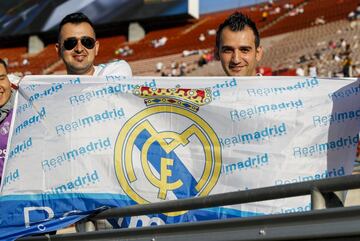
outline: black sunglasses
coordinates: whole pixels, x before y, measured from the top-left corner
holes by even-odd
[[[90,37],[86,36],[85,36],[78,39],[74,37],[71,37],[64,40],[63,45],[66,50],[70,50],[74,49],[78,42],[78,40],[80,40],[82,45],[86,48],[89,49],[93,49],[95,45],[96,40]]]

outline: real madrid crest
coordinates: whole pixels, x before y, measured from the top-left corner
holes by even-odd
[[[122,128],[116,141],[115,150],[115,165],[117,178],[122,188],[127,195],[138,204],[143,204],[167,200],[171,200],[208,195],[215,185],[220,175],[221,163],[221,147],[217,135],[208,123],[196,113],[201,105],[205,105],[211,102],[211,90],[187,89],[176,88],[172,89],[158,89],[140,86],[134,89],[134,94],[145,99],[146,108],[129,119]],[[178,216],[187,211],[167,213],[168,216]]]

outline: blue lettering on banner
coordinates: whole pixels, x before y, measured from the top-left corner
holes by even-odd
[[[356,109],[358,110],[353,110],[345,112],[339,112],[341,113],[336,112],[330,115],[325,115],[321,116],[317,115],[318,116],[313,116],[313,124],[315,127],[320,126],[326,126],[331,124],[335,122],[339,123],[342,122],[355,119],[358,120],[360,117],[360,109]]]
[[[20,144],[18,144],[11,150],[10,151],[8,158],[9,160],[16,155],[30,149],[31,146],[32,148],[32,137],[29,137],[29,138],[25,140]]]
[[[230,88],[236,88],[237,86],[237,82],[235,78],[231,79],[233,80],[222,82],[224,83],[219,83],[212,87],[212,93],[215,100],[217,96],[218,97],[221,96],[221,92],[220,91],[221,89]]]
[[[114,86],[108,86],[97,89],[91,91],[83,92],[83,94],[79,95],[70,96],[69,99],[70,104],[73,105],[77,104],[82,104],[90,101],[94,98],[102,98],[108,95],[110,95],[124,93],[128,92],[133,90],[137,85],[127,84],[118,84]],[[153,80],[149,83],[146,82],[142,85],[149,87],[155,88],[156,84],[155,80]],[[106,76],[107,79],[115,76]]]
[[[343,176],[345,175],[345,171],[343,166],[341,166],[341,167],[337,169],[333,168],[332,170],[326,170],[322,172],[316,173],[312,175],[303,176],[299,176],[289,179],[281,179],[275,180],[275,185],[282,185],[286,184],[302,182],[309,181],[318,180],[328,178]]]
[[[111,82],[117,82],[121,80],[128,80],[129,78],[128,76],[118,75],[106,75],[106,77],[105,75],[106,81]],[[151,82],[152,82],[153,85],[155,83],[155,79],[154,78]],[[99,66],[102,66],[103,65],[105,68],[106,64],[100,64]],[[157,86],[156,85],[152,86],[153,87]],[[148,87],[150,87],[149,85]]]
[[[287,94],[291,91],[295,91],[305,89],[311,89],[319,86],[319,82],[317,78],[313,77],[312,79],[307,79],[304,81],[300,82],[300,81],[293,85],[291,85],[283,87],[261,88],[256,88],[247,89],[247,92],[249,96],[254,96],[258,97],[275,95],[282,94]]]
[[[263,129],[250,133],[242,133],[231,137],[223,138],[219,138],[221,146],[224,148],[226,147],[230,147],[232,145],[249,143],[253,141],[258,141],[263,140],[267,138],[279,136],[287,134],[286,133],[286,127],[285,123],[281,123],[281,124],[268,127],[266,127]]]
[[[41,92],[35,93],[29,97],[29,102],[32,102],[45,97],[53,95],[53,94],[58,92],[58,91],[62,90],[63,84],[61,83],[54,83],[50,88],[46,89],[45,90]]]
[[[19,134],[23,129],[25,129],[30,126],[34,125],[42,120],[46,115],[46,111],[44,107],[42,107],[42,108],[38,113],[38,114],[33,116],[28,119],[27,119],[22,123],[15,128],[15,134]]]
[[[54,169],[60,166],[66,161],[71,162],[69,161],[76,160],[80,155],[82,156],[86,154],[90,154],[98,150],[107,149],[111,147],[111,143],[109,137],[105,139],[99,139],[95,141],[91,141],[87,144],[78,148],[73,149],[62,153],[54,157],[46,159],[41,162],[42,168],[45,171],[49,171]]]
[[[28,85],[24,88],[30,91],[36,91],[36,87],[41,86],[38,84],[32,84]]]
[[[360,91],[360,86],[354,87],[355,86],[351,86],[347,88],[340,91],[341,90],[335,91],[337,92],[330,93],[329,92],[328,97],[334,101],[337,100],[356,95],[358,95]]]
[[[134,228],[138,227],[153,226],[162,225],[167,223],[162,219],[159,217],[153,217],[145,215],[141,215],[143,216],[139,216],[129,217],[129,220],[127,220],[123,218],[119,218],[117,221],[118,228],[123,227]]]
[[[332,150],[336,150],[342,148],[342,149],[357,145],[359,141],[359,137],[360,136],[357,135],[353,136],[341,137],[335,140],[323,143],[317,143],[313,145],[305,147],[294,147],[293,149],[293,153],[294,157],[306,157],[311,156],[317,153],[319,154],[325,152]]]
[[[5,173],[8,174],[4,177],[3,178],[4,182],[3,187],[5,187],[5,186],[10,184],[20,179],[19,169],[14,170],[16,171],[12,171]]]
[[[292,100],[288,102],[284,102],[273,104],[267,104],[258,106],[256,105],[250,108],[233,110],[229,112],[231,120],[234,121],[240,121],[246,119],[251,118],[255,116],[259,116],[268,112],[274,112],[278,111],[296,109],[303,108],[303,101],[300,99],[296,100]]]
[[[268,153],[263,154],[265,155],[261,155],[251,156],[245,159],[234,163],[222,165],[221,170],[221,174],[233,174],[237,173],[234,171],[241,171],[247,169],[257,168],[261,166],[268,165],[269,161]]]
[[[59,135],[65,135],[66,133],[70,133],[71,131],[75,131],[81,127],[88,127],[94,124],[108,120],[114,120],[122,118],[126,117],[125,116],[123,108],[119,108],[121,109],[104,110],[106,111],[84,117],[72,122],[68,123],[60,124],[55,127],[56,133]]]
[[[57,194],[61,193],[70,192],[77,190],[77,189],[89,186],[90,184],[94,184],[97,182],[99,182],[100,178],[97,172],[97,170],[95,170],[91,173],[86,173],[85,175],[79,176],[69,181],[64,184],[59,185],[50,189],[52,190],[47,194]]]
[[[304,206],[300,206],[291,208],[280,208],[282,209],[278,212],[274,212],[274,214],[291,213],[302,212],[311,211],[311,203],[308,203],[308,204]]]
[[[63,85],[70,84],[78,84],[80,83],[80,79],[79,77],[75,79],[70,79],[69,82],[57,83],[53,83],[51,87],[41,92],[36,93],[30,96],[28,102],[18,106],[16,111],[18,115],[24,112],[28,109],[32,107],[34,101],[48,96],[51,96],[56,93],[63,89]],[[35,92],[37,87],[42,86],[40,85],[31,84],[26,86],[25,89],[32,92]]]
[[[33,102],[27,102],[21,105],[18,105],[17,110],[16,109],[17,114],[20,114],[26,110],[32,107],[33,106]]]
[[[80,78],[81,77],[77,77],[77,78],[73,80],[69,80],[70,84],[80,84],[81,83]],[[64,84],[68,84],[66,81]]]

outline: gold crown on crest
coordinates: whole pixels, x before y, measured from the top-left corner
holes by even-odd
[[[150,106],[163,104],[170,105],[177,105],[195,112],[199,111],[199,107],[208,104],[212,101],[212,94],[210,88],[200,89],[176,88],[157,88],[142,86],[137,86],[133,89],[133,93],[137,96],[145,99],[144,101],[147,106]]]

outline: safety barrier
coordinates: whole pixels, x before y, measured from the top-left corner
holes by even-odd
[[[157,226],[78,233],[55,235],[49,235],[23,238],[18,240],[70,240],[142,240],[150,241],[173,240],[238,240],[242,241],[261,240],[360,240],[360,206],[348,207],[340,207],[341,201],[331,194],[338,191],[360,188],[360,174],[348,176],[268,187],[192,198],[140,205],[108,209],[89,218],[91,220],[102,219],[112,217],[121,217],[186,210],[253,202],[307,195],[311,195],[312,211],[297,213],[280,214],[252,217],[190,223],[185,223]]]

